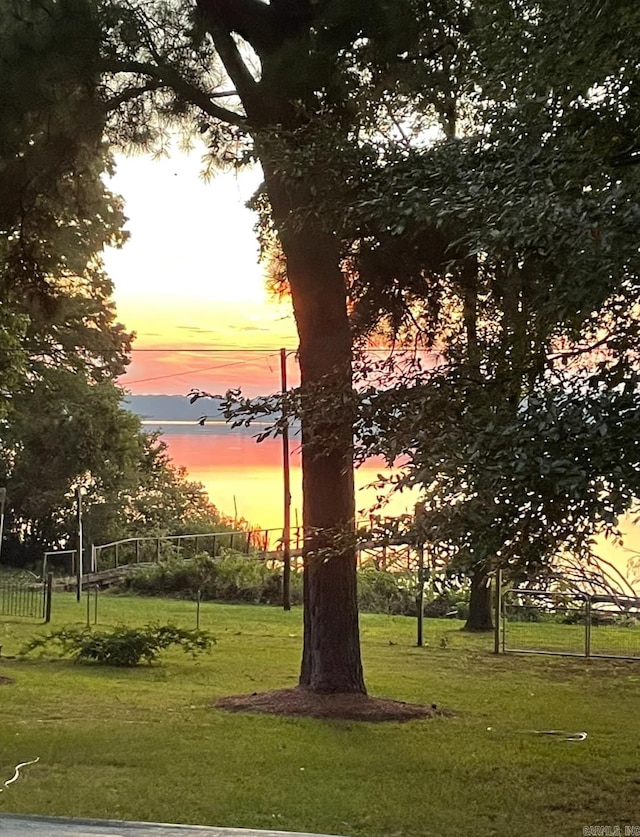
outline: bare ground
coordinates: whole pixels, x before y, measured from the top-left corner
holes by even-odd
[[[425,719],[452,714],[434,705],[429,706],[388,699],[370,697],[366,695],[349,693],[327,694],[319,694],[300,687],[241,695],[230,696],[219,699],[213,704],[214,707],[236,712],[247,712],[320,718],[377,722],[388,721],[406,721],[416,719]]]

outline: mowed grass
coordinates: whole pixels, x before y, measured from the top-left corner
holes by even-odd
[[[588,825],[640,825],[640,662],[491,654],[492,637],[466,635],[454,621],[426,620],[426,648],[416,649],[413,619],[364,614],[361,619],[364,662],[370,694],[447,707],[454,716],[406,723],[369,724],[229,713],[210,707],[215,697],[295,685],[301,647],[301,611],[285,613],[275,608],[204,603],[200,623],[219,640],[211,653],[194,660],[177,651],[167,653],[160,664],[123,670],[36,659],[5,659],[44,626],[18,619],[0,621],[1,673],[15,682],[0,687],[0,783],[10,777],[17,762],[40,758],[0,795],[0,812],[161,821],[348,835],[450,837],[454,835],[578,835]],[[195,627],[194,603],[102,595],[99,604],[99,625],[164,621]],[[70,595],[55,595],[52,628],[85,622],[85,606]],[[574,742],[536,735],[531,730],[587,731],[587,740]]]

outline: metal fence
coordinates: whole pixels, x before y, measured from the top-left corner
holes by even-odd
[[[503,652],[512,652],[640,659],[640,598],[621,595],[596,595],[577,592],[535,591],[516,589],[505,590],[501,596],[500,619],[497,628],[500,632],[500,647]]]
[[[44,619],[49,622],[51,610],[51,584],[50,579],[43,581],[29,581],[7,578],[0,578],[0,615],[5,616]]]
[[[93,547],[90,571],[101,571],[126,565],[159,561],[172,557],[188,559],[200,553],[207,553],[215,557],[223,554],[227,551],[246,554],[276,551],[282,538],[282,530],[238,530],[238,531],[166,536],[149,536],[129,538]]]
[[[282,561],[285,536],[282,529],[275,528],[262,530],[243,530],[215,533],[133,537],[93,547],[90,560],[84,567],[85,572],[99,572],[127,565],[154,562],[174,557],[188,559],[204,552],[216,558],[227,551],[262,557],[277,564]],[[364,540],[357,543],[358,563],[360,567],[371,565],[392,571],[416,571],[418,559],[415,548],[407,544],[382,540],[378,541]],[[289,542],[292,568],[301,570],[304,532],[301,526],[291,528]],[[45,553],[50,558],[57,557],[63,553]]]

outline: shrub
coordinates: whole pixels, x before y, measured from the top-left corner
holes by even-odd
[[[425,603],[424,610],[425,616],[433,618],[440,618],[448,616],[454,617],[458,619],[467,619],[469,608],[469,594],[468,589],[462,588],[454,588],[444,590]]]
[[[260,558],[234,553],[227,553],[220,557],[214,558],[207,554],[200,554],[190,561],[174,558],[146,567],[139,567],[120,581],[120,589],[143,595],[160,595],[193,598],[199,590],[203,600],[237,601],[259,604],[274,604],[282,602],[282,573],[280,568],[271,566]],[[302,585],[300,576],[296,573],[291,574],[291,604],[299,604],[302,600]]]
[[[202,599],[260,604],[280,604],[282,600],[282,570],[280,566],[273,566],[259,557],[227,551],[221,556],[215,558],[203,552],[189,561],[174,557],[146,567],[139,567],[120,580],[119,589],[142,595],[194,598],[199,590]],[[415,616],[417,585],[415,573],[406,572],[392,572],[367,566],[358,570],[358,604],[362,611],[400,615]],[[463,619],[468,615],[468,588],[461,587],[456,589],[448,589],[434,598],[425,590],[425,616],[440,617],[453,614]],[[302,573],[294,571],[291,575],[291,604],[296,605],[302,603]]]
[[[393,573],[373,567],[363,567],[358,572],[358,599],[359,607],[362,611],[384,613],[395,615],[416,615],[416,584],[414,575],[403,573]]]
[[[25,655],[37,649],[43,650],[48,646],[57,646],[57,651],[60,656],[68,656],[78,662],[92,662],[104,665],[129,667],[137,665],[143,660],[150,663],[157,659],[160,651],[174,644],[194,656],[210,649],[215,643],[215,639],[205,631],[181,628],[171,625],[150,624],[140,628],[117,626],[111,629],[100,631],[76,628],[65,628],[34,638],[24,646],[20,653]]]

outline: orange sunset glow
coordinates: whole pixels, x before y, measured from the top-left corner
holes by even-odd
[[[124,197],[130,238],[121,250],[109,250],[105,257],[106,270],[114,282],[118,319],[136,335],[131,363],[120,383],[133,394],[187,395],[194,388],[221,395],[229,388],[240,388],[248,397],[280,390],[280,347],[288,350],[287,374],[290,386],[299,382],[296,360],[297,335],[289,301],[275,300],[268,295],[254,230],[255,216],[244,206],[261,181],[258,170],[222,174],[206,183],[201,176],[203,147],[187,154],[173,150],[170,156],[157,159],[142,155],[119,158],[110,188]],[[238,516],[264,528],[282,526],[282,454],[279,439],[257,445],[250,434],[231,431],[222,435],[202,433],[191,423],[182,434],[173,429],[164,436],[174,461],[205,486],[214,504],[228,517]],[[624,548],[600,541],[600,552],[625,570],[628,558],[640,550],[640,530],[628,518],[623,522]],[[356,474],[358,511],[364,512],[376,503],[377,491],[368,487],[382,468],[380,463],[369,463]],[[292,512],[301,519],[301,480],[296,439],[292,440]],[[407,493],[396,496],[386,511],[391,515],[411,511],[416,498]],[[207,412],[206,400],[201,401],[203,414]]]
[[[166,437],[171,452],[177,462],[186,467],[191,477],[203,483],[215,504],[230,517],[244,518],[259,528],[281,527],[283,501],[282,478],[282,445],[280,439],[271,439],[258,444],[252,436],[232,431],[223,436],[207,432],[206,425],[201,431],[183,435],[170,433]],[[367,518],[368,510],[375,504],[379,492],[373,485],[379,472],[385,469],[380,461],[371,461],[356,471],[356,503],[359,518]],[[299,439],[294,436],[290,444],[292,519],[294,525],[302,522],[302,507]],[[407,492],[395,496],[384,514],[399,514],[411,512],[416,498]]]
[[[216,392],[239,386],[248,394],[274,391],[280,386],[273,355],[281,347],[296,349],[297,337],[290,305],[268,297],[254,232],[255,216],[244,206],[261,181],[257,170],[221,175],[208,182],[201,177],[203,146],[187,155],[174,149],[170,156],[155,159],[147,155],[118,158],[116,172],[109,184],[111,189],[124,197],[129,239],[121,250],[110,249],[105,255],[106,270],[113,280],[119,321],[136,334],[132,363],[120,383],[134,393],[186,394],[193,386]]]

